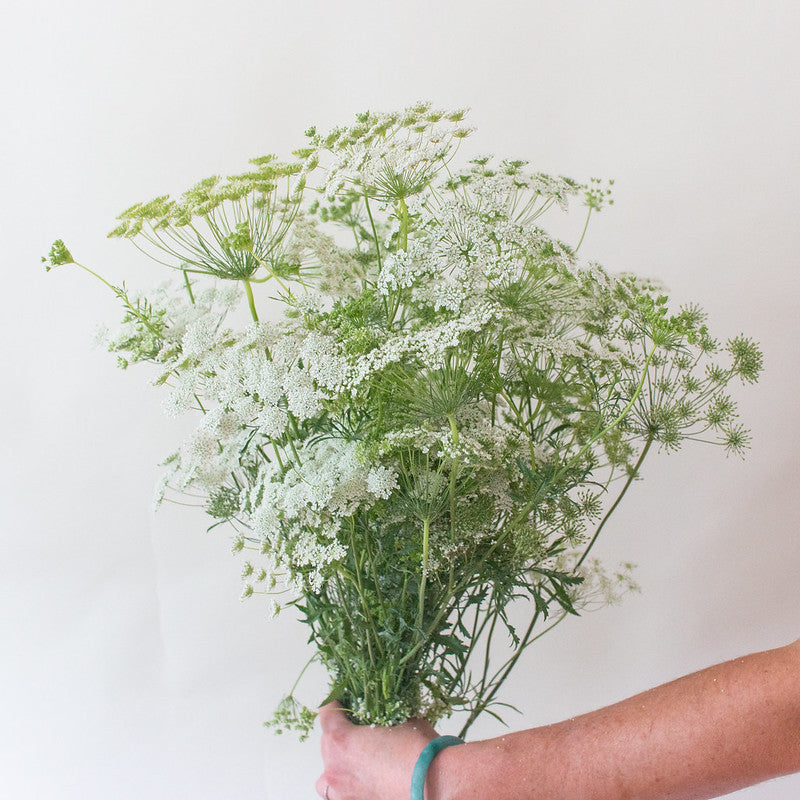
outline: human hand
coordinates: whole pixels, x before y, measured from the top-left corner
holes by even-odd
[[[316,789],[320,796],[332,800],[406,800],[410,795],[411,776],[418,757],[427,743],[438,735],[435,730],[426,720],[414,719],[393,727],[376,727],[355,725],[349,721],[341,705],[335,701],[322,707],[318,712],[322,733],[321,746],[324,770],[316,784]]]

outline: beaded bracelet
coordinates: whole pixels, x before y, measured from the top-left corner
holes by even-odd
[[[434,758],[439,752],[447,747],[464,743],[464,741],[458,737],[454,736],[439,736],[428,743],[422,751],[416,763],[412,774],[411,785],[410,800],[424,800],[424,789],[427,771]]]

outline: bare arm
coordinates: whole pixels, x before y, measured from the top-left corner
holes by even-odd
[[[703,670],[608,707],[565,722],[447,749],[437,756],[428,774],[427,800],[676,800],[702,800],[800,769],[800,641],[786,647],[752,655]],[[395,729],[356,728],[338,711],[323,716],[323,755],[327,769],[318,783],[320,794],[330,784],[329,800],[408,800],[412,763],[433,732],[423,724],[408,723]]]

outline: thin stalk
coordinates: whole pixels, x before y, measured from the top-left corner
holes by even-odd
[[[384,654],[384,647],[365,596],[362,578],[362,572],[363,560],[361,564],[355,563],[356,568],[355,573],[357,589],[365,617],[373,633],[378,649],[383,656]],[[355,540],[355,526],[351,517],[350,524],[350,546],[355,560],[358,552]],[[370,658],[373,663],[372,649],[369,636],[366,636],[367,642],[370,653]]]
[[[577,253],[585,237],[588,227],[592,212],[592,208],[589,206],[589,211],[587,215],[585,224],[580,238],[575,248],[574,247],[574,252]]]
[[[402,196],[399,200],[400,214],[400,228],[398,245],[404,250],[407,250],[408,243],[409,211],[405,200]]]
[[[288,696],[292,696],[304,674],[310,665],[317,659],[318,661],[319,653],[315,653],[306,663],[301,670],[290,691]]]
[[[575,565],[575,569],[579,568],[586,558],[594,545],[601,531],[612,514],[619,504],[633,481],[637,476],[640,468],[650,448],[653,441],[653,435],[649,434],[644,447],[639,457],[623,487],[620,493],[601,521],[592,538],[581,557]]]
[[[339,597],[339,602],[338,607],[342,609],[350,624],[351,631],[355,631],[356,627],[349,609],[349,605],[346,598],[343,597],[343,593],[340,587],[341,582],[341,578],[353,582],[352,577],[348,576],[340,571],[334,578],[337,588],[337,593]],[[340,658],[338,660],[340,666],[342,666],[349,675],[353,674],[351,670],[349,660]],[[368,652],[371,664],[374,666],[374,659],[369,639],[367,639]],[[348,681],[348,685],[353,686],[359,685],[351,676]],[[369,688],[369,683],[363,682],[365,689],[365,695]]]
[[[378,574],[376,561],[369,543],[369,537],[367,536],[364,543],[365,545],[367,557],[371,565],[373,585],[376,595],[379,610],[382,610],[386,608],[380,586],[380,580]],[[381,619],[381,624],[383,624],[383,619]]]
[[[487,683],[491,653],[491,645],[498,617],[499,616],[496,610],[491,615],[487,614],[487,620],[490,615],[492,620],[487,637],[485,647],[483,671],[481,678],[481,693],[485,690]]]
[[[100,275],[88,267],[77,261],[72,261],[75,265],[92,275],[113,291],[116,296],[120,299],[132,314],[134,314],[145,327],[158,338],[161,338],[161,333],[150,324],[146,317],[142,315],[140,311],[131,304],[124,288],[118,287],[112,284]]]
[[[489,621],[491,615],[487,612],[481,621],[480,605],[476,607],[472,628],[469,639],[470,643],[469,652],[462,660],[461,665],[448,685],[448,692],[451,693],[458,684],[465,672],[472,652],[475,648],[475,644],[481,637],[485,628]]]
[[[499,678],[494,684],[492,691],[473,710],[459,733],[459,738],[464,738],[469,728],[480,713],[487,707],[494,697],[502,684],[515,665],[521,654],[527,645],[531,634],[540,614],[539,608],[537,608],[523,637],[520,644],[515,653],[509,661],[507,666]]]
[[[188,274],[186,270],[182,270],[184,278],[185,285],[192,305],[195,305],[195,299],[189,279]]]
[[[455,587],[453,583],[452,572],[447,586],[442,594],[442,598],[448,598],[440,604],[439,610],[431,623],[421,638],[402,656],[398,662],[398,666],[402,666],[416,656],[420,649],[425,645],[426,641],[436,630],[441,621],[449,616],[453,611],[455,607],[455,600],[460,597],[462,593],[468,584],[468,581],[462,581],[458,587],[458,591],[454,591]]]
[[[569,616],[569,612],[563,611],[557,619],[547,627],[542,630],[536,635],[523,640],[523,649],[528,647],[547,633]],[[501,665],[492,677],[490,684],[494,684],[499,674],[505,670],[507,666],[516,655],[518,651],[515,651],[515,653]]]
[[[79,262],[73,261],[74,264],[87,272],[99,280],[109,288],[116,293],[120,291],[119,289],[93,270]]]
[[[277,459],[279,467],[280,467],[281,473],[284,473],[286,469],[285,467],[276,443],[273,440],[271,443]]]
[[[423,520],[423,541],[422,564],[422,570],[418,600],[417,627],[421,630],[424,612],[425,594],[427,580],[429,553],[430,520],[427,518]]]
[[[450,473],[449,489],[450,501],[450,522],[451,532],[455,534],[456,504],[456,486],[458,469],[459,463],[457,457],[454,457]],[[457,449],[460,440],[458,430],[454,416],[450,413],[447,417],[449,422],[454,445]]]
[[[302,467],[303,464],[300,458],[295,445],[293,437],[289,437],[288,440],[290,448],[294,456],[298,466]]]
[[[257,313],[252,288],[249,279],[243,279],[243,282],[248,301],[248,303],[252,317],[255,322],[259,322],[258,314]]]
[[[365,188],[364,197],[365,205],[370,222],[374,238],[379,272],[382,268],[382,263],[380,249],[377,232],[373,217],[372,215],[367,193]]]

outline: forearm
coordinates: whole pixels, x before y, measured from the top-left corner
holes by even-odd
[[[766,779],[800,770],[800,643],[752,655],[698,672],[595,712],[551,726],[539,728],[446,750],[435,759],[428,782],[430,800],[577,800],[697,800],[714,797]]]

